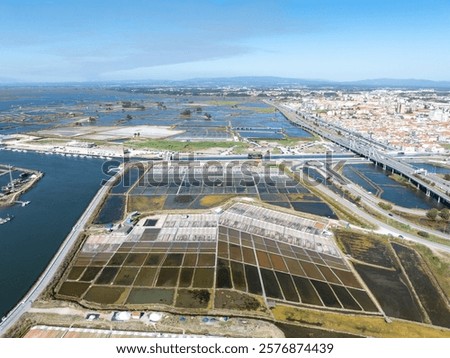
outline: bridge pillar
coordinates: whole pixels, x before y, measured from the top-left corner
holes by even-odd
[[[387,167],[384,163],[383,168],[385,171],[387,168]]]
[[[430,194],[430,190],[427,190],[426,192],[426,196],[428,196],[429,198]]]
[[[437,199],[438,203],[442,202],[441,201],[441,197],[439,195]]]
[[[417,189],[420,190],[420,186],[421,185],[417,184]]]

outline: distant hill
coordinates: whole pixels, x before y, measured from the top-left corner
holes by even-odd
[[[301,86],[308,87],[344,87],[367,88],[411,88],[415,89],[420,88],[450,89],[450,81],[437,81],[418,79],[390,79],[386,78],[380,79],[373,79],[354,81],[333,81],[317,79],[309,79],[289,78],[265,76],[245,76],[243,77],[204,78],[199,78],[180,81],[167,81],[166,84],[185,86],[203,86],[207,87],[214,86],[265,87],[283,86],[284,87],[297,87]]]
[[[149,79],[145,80],[89,82],[63,83],[28,83],[14,82],[14,80],[5,78],[0,78],[0,84],[36,86],[81,86],[85,85],[89,86],[93,85],[120,86],[157,86],[180,87],[222,87],[226,86],[235,87],[260,88],[287,87],[330,88],[351,88],[360,89],[367,88],[371,89],[375,88],[424,89],[441,89],[450,90],[450,81],[436,81],[420,79],[392,79],[388,78],[361,80],[357,81],[333,81],[318,79],[309,79],[289,78],[269,76],[244,76],[240,77],[197,78],[184,80],[155,80]]]
[[[191,85],[201,85],[234,86],[263,87],[284,86],[319,86],[332,85],[334,82],[323,80],[305,79],[289,78],[266,76],[244,76],[240,77],[232,77],[210,78],[199,78],[173,82],[176,83]]]
[[[347,82],[341,82],[342,84],[346,84],[358,86],[383,87],[413,88],[445,88],[450,89],[450,81],[436,81],[420,79],[396,79],[383,78],[379,79],[375,79]]]

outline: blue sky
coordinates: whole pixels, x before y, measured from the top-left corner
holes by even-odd
[[[180,79],[203,77],[246,76],[276,76],[312,79],[351,80],[378,78],[420,78],[436,80],[450,80],[450,1],[444,0],[257,0],[253,1],[217,0],[204,1],[108,0],[0,0],[0,81],[88,81],[105,80]]]

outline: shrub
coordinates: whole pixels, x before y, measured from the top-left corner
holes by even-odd
[[[422,237],[427,238],[430,236],[428,232],[422,231],[418,231],[417,234]]]
[[[378,205],[379,206],[383,209],[386,210],[391,210],[393,208],[392,204],[381,202],[379,202]]]
[[[426,212],[427,219],[428,218],[432,220],[435,220],[436,219],[439,212],[437,209],[434,208]]]

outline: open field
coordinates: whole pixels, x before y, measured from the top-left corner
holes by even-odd
[[[185,152],[189,152],[214,148],[230,148],[234,147],[239,148],[246,148],[247,146],[243,143],[239,142],[227,141],[219,141],[215,142],[209,141],[191,141],[187,142],[183,141],[161,140],[133,140],[126,143],[128,147],[139,149],[145,149],[166,150],[185,153]]]
[[[164,205],[165,200],[165,196],[155,196],[151,197],[147,196],[128,196],[128,205],[127,207],[129,212],[138,211],[142,212],[153,211],[157,211],[162,209]]]
[[[336,236],[344,251],[356,261],[353,265],[366,284],[378,301],[385,313],[389,316],[420,322],[424,321],[419,304],[411,290],[406,279],[401,271],[399,264],[389,242],[378,235],[358,233],[346,230],[337,230]]]
[[[217,100],[212,100],[207,102],[208,105],[219,106],[230,106],[228,107],[236,106],[242,104],[242,102],[240,101],[235,101]]]
[[[426,248],[420,245],[413,246],[423,254],[421,256],[411,247],[406,244],[401,245],[394,241],[392,242],[380,235],[356,233],[344,230],[336,230],[336,237],[346,253],[351,255],[355,268],[379,302],[385,313],[389,316],[448,327],[449,317],[449,305],[446,293],[442,292],[438,283],[442,282],[443,287],[448,287],[448,262],[443,257],[439,258]]]
[[[402,211],[396,210],[391,211],[399,216],[404,218],[413,223],[421,226],[426,228],[430,228],[434,230],[440,231],[444,234],[450,230],[450,222],[439,217],[439,216],[434,220],[427,218],[425,214],[421,216],[410,214]],[[443,242],[446,240],[442,240]]]
[[[433,274],[438,282],[446,297],[450,297],[450,275],[448,274],[450,271],[450,255],[439,252],[439,253],[433,251],[426,247],[422,245],[417,244],[413,246],[416,251],[421,254],[422,258],[428,266],[430,270]]]
[[[414,288],[419,300],[420,300],[429,318],[434,325],[450,328],[450,312],[449,303],[433,279],[428,273],[426,267],[423,263],[419,255],[412,249],[408,247],[394,243],[392,245],[400,261]]]
[[[287,322],[297,322],[322,329],[328,329],[334,331],[371,337],[421,338],[437,338],[450,337],[450,330],[442,328],[429,326],[400,320],[394,320],[390,323],[386,323],[382,317],[372,317],[356,315],[349,315],[294,307],[290,307],[283,305],[279,305],[271,310],[276,320]]]
[[[351,231],[341,230],[337,230],[335,233],[338,241],[342,246],[345,252],[355,259],[373,265],[384,267],[390,269],[394,269],[395,266],[392,249],[386,244],[386,240],[381,239],[375,235],[359,233],[357,234]]]
[[[397,228],[405,232],[410,233],[414,235],[418,235],[418,230],[417,230],[409,225],[405,224],[393,219],[389,218],[385,216],[367,206],[363,204],[364,210],[371,215],[375,217],[380,221],[385,223],[395,228]],[[450,246],[450,240],[430,234],[425,238],[429,241],[438,243],[442,245]],[[404,216],[404,212],[400,215],[399,216]]]

